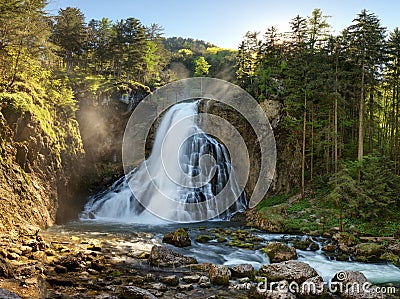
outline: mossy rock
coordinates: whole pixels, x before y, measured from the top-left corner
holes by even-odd
[[[247,249],[252,249],[254,248],[254,244],[250,243],[243,242],[239,240],[233,240],[227,244],[229,245],[227,246],[236,247]]]
[[[281,262],[289,260],[297,259],[296,249],[283,243],[279,242],[271,242],[273,243],[269,243],[266,247],[262,249],[269,257],[271,262]]]
[[[185,229],[181,228],[180,228],[175,231],[167,234],[163,236],[163,242],[174,245],[174,246],[179,247],[186,247],[191,245],[191,240],[189,235]]]
[[[311,251],[318,251],[320,247],[319,246],[317,243],[314,242],[313,241],[309,247]]]
[[[399,264],[399,256],[398,256],[391,252],[384,252],[380,257],[379,259],[384,261],[388,261],[393,263],[395,264]]]
[[[360,243],[362,244],[358,244],[355,248],[355,255],[358,256],[364,256],[368,258],[375,257],[379,257],[381,254],[382,246],[376,243]]]
[[[214,237],[210,235],[198,235],[196,238],[196,242],[201,243],[206,243],[214,239]]]
[[[293,243],[294,247],[300,250],[305,250],[309,247],[312,242],[313,241],[309,238],[308,238],[304,240],[297,240]]]

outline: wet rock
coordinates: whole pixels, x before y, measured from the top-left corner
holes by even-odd
[[[229,280],[231,276],[231,272],[228,267],[221,265],[211,265],[210,267],[209,274],[210,280],[212,284],[221,285],[227,285],[229,284]]]
[[[90,244],[87,248],[87,250],[99,252],[103,251],[102,250],[101,246],[97,244]]]
[[[305,238],[307,239],[297,240],[293,243],[294,247],[300,250],[307,250],[307,249],[310,245],[312,242],[313,241],[309,238]]]
[[[274,282],[279,281],[286,280],[290,282],[294,281],[299,285],[308,279],[313,277],[318,276],[318,274],[315,269],[314,269],[306,263],[298,261],[291,261],[293,260],[269,265],[262,265],[259,271],[258,270],[258,275],[262,276],[267,277],[268,281],[272,281]]]
[[[81,256],[75,256],[70,255],[66,256],[62,256],[59,260],[54,263],[57,265],[59,265],[64,267],[68,270],[66,271],[78,271],[81,267],[82,260]]]
[[[317,243],[314,242],[313,241],[309,247],[310,250],[313,251],[318,251],[320,247],[319,246]]]
[[[189,291],[194,289],[194,288],[193,284],[182,284],[178,285],[177,289],[180,291]]]
[[[148,260],[151,265],[158,266],[177,266],[191,264],[196,264],[197,262],[196,258],[191,257],[187,257],[179,253],[175,252],[168,248],[163,246],[159,246],[155,245],[152,249]]]
[[[74,285],[74,281],[71,279],[63,278],[51,277],[47,277],[46,280],[51,286],[58,286],[69,287],[73,287]]]
[[[167,291],[168,289],[166,285],[162,283],[152,283],[151,285],[150,283],[150,288],[158,291],[163,292]]]
[[[201,243],[206,243],[214,239],[213,236],[209,235],[198,235],[196,238],[196,242]]]
[[[269,299],[296,299],[297,297],[293,294],[287,291],[283,291],[275,290],[264,289],[256,288],[252,294],[251,293],[251,298],[262,299],[266,298]]]
[[[129,299],[156,299],[157,297],[152,294],[148,291],[144,289],[138,287],[132,286],[124,286],[120,295],[120,298]]]
[[[196,283],[200,280],[200,276],[196,274],[195,275],[191,275],[182,277],[182,280],[187,283]]]
[[[329,244],[325,245],[322,249],[323,251],[328,252],[334,252],[336,250],[336,246],[333,244]]]
[[[238,278],[242,278],[247,277],[251,279],[253,279],[255,276],[255,271],[254,267],[250,264],[239,264],[241,265],[236,265],[230,268],[230,272],[231,270],[232,277]]]
[[[5,299],[21,299],[21,297],[16,294],[15,293],[5,289],[1,288],[0,289],[0,298]]]
[[[269,257],[271,262],[280,262],[290,260],[297,259],[296,249],[283,243],[279,242],[272,242],[267,245],[263,250]]]
[[[177,286],[179,283],[179,278],[175,275],[171,275],[169,276],[161,277],[160,280],[162,282],[169,286]]]
[[[206,276],[201,276],[198,282],[198,285],[203,288],[210,288],[211,286],[210,279]]]
[[[191,245],[191,240],[189,235],[185,229],[181,228],[180,228],[175,231],[167,234],[163,236],[163,242],[174,245],[174,246],[179,247],[186,247]]]

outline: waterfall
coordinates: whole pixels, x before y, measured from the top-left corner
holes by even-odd
[[[248,204],[245,193],[240,187],[226,147],[214,138],[205,133],[201,128],[201,118],[199,111],[199,101],[183,102],[176,104],[169,109],[162,118],[156,132],[151,154],[148,158],[122,178],[118,180],[107,190],[90,198],[81,215],[81,219],[98,219],[122,222],[141,223],[155,223],[159,218],[181,222],[194,222],[211,219],[216,220],[229,220],[234,214],[245,210]]]

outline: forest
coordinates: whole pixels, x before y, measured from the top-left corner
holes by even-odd
[[[259,103],[269,100],[278,101],[282,106],[281,128],[286,144],[301,156],[301,167],[297,169],[299,178],[291,193],[300,192],[303,200],[312,199],[324,205],[332,205],[337,212],[341,227],[360,221],[364,223],[385,223],[382,233],[395,233],[400,221],[400,171],[399,96],[400,74],[400,32],[397,28],[390,32],[382,26],[381,20],[372,12],[363,10],[355,16],[353,22],[338,34],[333,34],[327,17],[319,8],[312,11],[308,17],[296,16],[290,21],[290,32],[280,32],[274,27],[266,28],[265,32],[248,32],[238,44],[238,49],[224,49],[204,41],[178,37],[164,38],[162,26],[157,24],[146,26],[134,17],[120,20],[86,20],[84,15],[78,8],[68,7],[51,16],[46,11],[46,1],[0,0],[0,107],[9,106],[18,109],[33,111],[43,128],[53,140],[65,133],[56,121],[55,115],[61,115],[74,127],[74,114],[80,107],[75,95],[90,90],[94,95],[104,93],[117,84],[134,82],[148,87],[152,90],[178,79],[196,76],[220,78],[239,85],[253,96]],[[61,149],[71,146],[67,143],[57,145]],[[272,198],[284,198],[279,194]]]

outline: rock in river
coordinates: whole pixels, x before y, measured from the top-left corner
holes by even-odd
[[[210,266],[209,275],[211,283],[219,285],[225,285],[229,284],[229,280],[231,276],[231,272],[228,267],[221,265],[212,265]]]
[[[287,280],[289,283],[293,281],[300,285],[301,284],[308,279],[313,277],[318,276],[318,274],[315,269],[314,269],[306,263],[298,261],[288,261],[267,265],[262,265],[259,271],[258,270],[258,275],[262,276],[267,277],[268,281],[280,281]]]
[[[175,252],[168,248],[163,246],[159,246],[155,245],[152,249],[149,256],[148,260],[151,265],[158,266],[165,266],[163,267],[172,266],[177,266],[191,264],[196,264],[197,260],[192,257],[187,257],[179,253]]]
[[[289,260],[297,259],[296,249],[283,243],[279,242],[273,242],[268,244],[264,249],[263,247],[263,251],[268,254],[269,257],[271,262],[281,262]]]
[[[179,247],[186,247],[191,245],[191,240],[189,235],[185,229],[181,228],[178,229],[172,232],[166,234],[163,238],[163,242],[174,245],[174,246]]]

